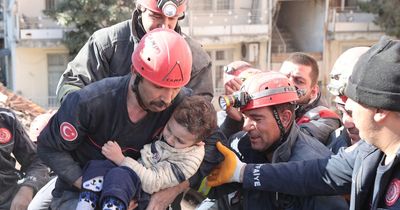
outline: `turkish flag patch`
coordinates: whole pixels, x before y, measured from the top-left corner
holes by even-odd
[[[395,204],[398,199],[400,195],[400,180],[396,178],[392,180],[389,185],[387,191],[385,198],[385,202],[388,207],[389,207]]]
[[[9,142],[11,140],[12,136],[11,132],[6,128],[0,128],[0,144],[5,144]]]
[[[72,141],[76,140],[76,139],[78,135],[77,131],[73,125],[67,122],[63,122],[60,126],[60,133],[63,139],[67,141]]]

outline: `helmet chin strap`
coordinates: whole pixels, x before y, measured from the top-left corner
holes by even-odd
[[[135,14],[133,15],[137,15],[137,17],[138,21],[136,23],[132,23],[136,25],[136,31],[138,35],[139,39],[141,39],[146,33],[146,31],[143,26],[142,19],[142,7],[141,5],[139,9],[138,7],[135,11]],[[144,7],[143,10],[145,10]]]
[[[272,106],[272,109],[273,115],[277,123],[278,127],[280,131],[280,139],[272,144],[266,151],[267,154],[275,151],[282,143],[286,141],[285,136],[285,129],[280,118],[277,110],[275,106]]]
[[[138,89],[139,83],[143,78],[141,75],[137,74],[135,78],[134,82],[131,86],[131,90],[135,93],[136,98],[139,105],[144,111],[149,111],[145,106],[143,102],[142,98]]]

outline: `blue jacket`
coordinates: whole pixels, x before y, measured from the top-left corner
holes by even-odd
[[[330,135],[326,146],[335,154],[337,154],[340,148],[344,147],[345,148],[351,146],[351,139],[347,131],[344,127],[345,126],[341,126],[341,127],[337,129],[333,132]]]
[[[279,191],[284,193],[304,196],[315,195],[330,195],[345,194],[351,192],[351,197],[350,210],[377,209],[379,203],[383,200],[381,194],[387,190],[389,178],[381,179],[379,183],[375,183],[375,179],[378,166],[383,156],[383,152],[362,140],[356,144],[346,149],[341,149],[338,154],[324,159],[320,159],[287,163],[271,164],[250,164],[246,166],[244,174],[243,186],[248,189]],[[399,150],[390,170],[395,172],[400,166],[399,160],[400,152]],[[284,176],[287,174],[295,174],[295,176]]]
[[[344,209],[348,209],[348,205],[342,196],[307,196],[303,197],[280,193],[276,190],[262,190],[255,188],[246,188],[242,190],[243,198],[243,209],[255,210],[258,209],[264,209],[273,210],[277,209],[294,210],[324,210],[333,209],[337,210]],[[326,157],[332,154],[323,144],[314,138],[300,131],[299,126],[294,123],[287,134],[286,139],[273,153],[272,162],[274,163],[307,160]],[[239,155],[244,162],[251,163],[266,163],[270,162],[265,158],[265,154],[252,150],[248,136],[243,132],[239,132],[238,134],[233,136],[233,138],[237,137],[241,138],[238,144]],[[296,174],[287,173],[280,175],[286,178],[296,177]],[[233,143],[231,147],[235,147]]]
[[[35,194],[48,180],[48,169],[36,154],[36,145],[30,140],[21,123],[12,111],[4,108],[0,108],[0,209],[9,209],[11,201],[20,186],[28,186],[32,188]],[[21,165],[20,170],[16,169],[16,161]],[[20,178],[24,178],[23,182],[19,184]]]

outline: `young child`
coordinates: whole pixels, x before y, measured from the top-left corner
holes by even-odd
[[[109,140],[102,148],[102,153],[109,160],[94,160],[87,163],[83,170],[83,179],[82,190],[78,204],[76,208],[80,210],[89,209],[95,209],[99,203],[102,209],[127,209],[131,200],[134,199],[138,202],[138,209],[145,209],[148,204],[149,200],[151,194],[160,190],[174,186],[188,179],[196,173],[204,157],[204,143],[201,141],[207,138],[217,126],[216,117],[216,112],[212,104],[203,97],[199,96],[192,96],[185,99],[182,103],[177,106],[170,119],[167,123],[158,139],[150,144],[145,145],[141,151],[141,157],[138,161],[124,156],[119,145],[115,142]]]

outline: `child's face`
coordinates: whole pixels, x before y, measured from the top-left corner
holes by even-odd
[[[162,134],[166,142],[171,146],[177,149],[180,149],[192,146],[192,145],[196,144],[197,140],[195,135],[191,134],[186,128],[177,123],[175,119],[171,117],[164,129]]]

